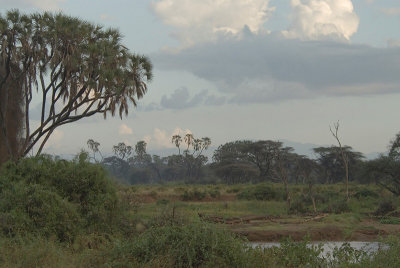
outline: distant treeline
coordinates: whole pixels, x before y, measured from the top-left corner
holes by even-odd
[[[395,186],[400,183],[399,134],[390,144],[390,151],[388,155],[383,155],[373,160],[366,160],[362,153],[355,151],[349,146],[318,147],[313,149],[316,159],[311,159],[306,156],[295,153],[293,148],[284,146],[282,142],[267,140],[241,140],[222,144],[214,153],[211,160],[202,154],[210,145],[212,141],[208,138],[196,139],[191,133],[183,137],[176,135],[172,137],[172,142],[177,146],[177,154],[164,157],[148,154],[146,150],[146,142],[140,141],[133,147],[120,143],[113,147],[114,156],[102,158],[99,148],[100,144],[92,140],[88,141],[91,158],[95,161],[100,163],[109,171],[111,175],[124,182],[131,184],[179,182],[196,183],[224,183],[231,184],[240,183],[275,182],[312,184],[317,183],[336,183],[345,181],[347,165],[349,181],[354,181],[360,183],[378,183],[384,186],[396,194],[400,194],[400,189]]]

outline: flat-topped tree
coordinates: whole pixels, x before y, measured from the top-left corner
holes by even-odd
[[[148,58],[130,53],[128,49],[121,44],[121,35],[118,30],[104,28],[79,19],[60,14],[45,13],[28,15],[23,15],[14,10],[0,17],[0,129],[1,133],[0,152],[7,155],[6,159],[18,159],[34,149],[36,154],[40,154],[46,142],[57,127],[100,113],[106,118],[107,114],[114,116],[117,112],[122,119],[122,114],[128,114],[129,104],[136,106],[136,102],[147,92],[147,83],[152,77],[152,66]],[[39,125],[31,130],[29,112],[33,98],[41,98]],[[9,113],[15,105],[15,98],[19,98],[21,102],[19,107],[23,115],[18,122],[17,130],[10,129],[15,123]],[[18,132],[18,146],[12,146],[11,142]]]

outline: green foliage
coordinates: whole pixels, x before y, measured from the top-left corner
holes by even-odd
[[[397,209],[397,205],[395,203],[393,199],[385,199],[380,202],[378,207],[376,211],[375,212],[376,215],[381,215],[381,216],[385,215],[390,212],[394,211]]]
[[[182,200],[185,201],[202,200],[206,197],[206,192],[200,191],[196,189],[189,191],[185,191],[181,196]]]
[[[357,192],[357,193],[353,195],[358,199],[360,199],[369,197],[376,198],[380,196],[375,192],[369,189],[363,189],[358,191]]]
[[[394,217],[385,217],[381,219],[380,222],[380,223],[385,224],[400,224],[400,218]]]
[[[55,235],[60,241],[73,240],[79,230],[94,231],[111,231],[122,215],[116,193],[116,189],[108,179],[104,170],[100,166],[89,163],[85,154],[81,154],[74,161],[54,160],[47,156],[22,159],[16,163],[7,163],[0,172],[0,223],[3,235],[13,236],[27,232],[48,237]]]
[[[310,211],[309,207],[308,207],[311,202],[310,198],[304,197],[306,196],[300,196],[302,197],[295,198],[291,204],[291,206],[289,210],[289,212],[293,213],[297,213],[302,214],[306,213]]]
[[[284,195],[283,191],[280,191],[268,185],[259,185],[255,187],[250,187],[241,191],[237,196],[238,199],[255,200],[268,200],[266,201],[275,200],[282,200],[284,196]]]
[[[327,207],[324,210],[324,212],[331,213],[339,214],[352,211],[351,210],[351,209],[348,202],[345,200],[341,199],[337,199],[329,203]]]
[[[221,196],[221,194],[219,190],[215,189],[213,190],[211,190],[207,193],[211,196],[209,197],[216,198],[217,198]]]
[[[302,267],[300,266],[319,267],[324,263],[324,260],[318,256],[322,251],[321,246],[307,246],[308,242],[307,240],[300,242],[292,242],[289,238],[281,242],[281,246],[279,248],[275,247],[271,248],[268,253],[274,257],[274,264],[280,267]]]
[[[151,228],[132,241],[129,241],[116,246],[111,253],[112,262],[112,266],[118,266],[123,267],[128,265],[129,258],[134,259],[140,266],[158,263],[166,263],[165,267],[245,267],[247,258],[246,255],[246,246],[242,241],[226,231],[219,229],[212,225],[203,223],[192,223],[187,225],[171,225]]]
[[[333,254],[328,254],[328,259],[330,259],[330,266],[333,267],[337,267],[342,266],[347,267],[351,264],[353,264],[354,265],[364,261],[369,260],[368,253],[362,249],[360,250],[355,249],[351,247],[349,243],[345,243],[340,247],[335,247],[332,253]]]

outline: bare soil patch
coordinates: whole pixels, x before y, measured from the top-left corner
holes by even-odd
[[[249,241],[268,242],[276,242],[289,237],[295,241],[301,241],[306,237],[312,241],[375,241],[382,237],[396,234],[400,232],[400,225],[386,224],[382,224],[378,221],[369,219],[363,220],[355,226],[350,226],[352,230],[345,231],[343,226],[330,223],[322,223],[321,220],[330,214],[322,214],[314,216],[308,216],[292,218],[250,215],[245,217],[225,218],[214,216],[208,216],[199,214],[200,218],[205,221],[222,224],[227,226],[234,232],[246,237]]]

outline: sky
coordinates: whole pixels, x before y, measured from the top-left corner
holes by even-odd
[[[1,14],[14,7],[26,13],[47,11],[60,12],[108,27],[118,28],[124,37],[122,42],[132,52],[149,56],[154,66],[154,79],[148,86],[148,92],[124,119],[96,116],[58,128],[46,145],[46,152],[61,155],[75,154],[86,147],[86,140],[93,139],[101,143],[100,148],[104,153],[110,152],[113,145],[122,142],[132,145],[141,140],[147,141],[149,152],[161,154],[172,150],[171,135],[191,132],[196,137],[211,137],[213,148],[230,141],[245,139],[285,140],[294,144],[332,145],[336,143],[328,128],[339,121],[339,135],[342,142],[365,154],[386,151],[389,142],[400,130],[399,118],[400,110],[400,2],[396,0],[155,0],[116,0],[112,1],[66,0],[0,0]]]

